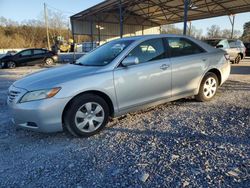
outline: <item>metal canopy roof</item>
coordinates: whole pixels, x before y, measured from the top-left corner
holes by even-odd
[[[121,4],[122,10],[123,20],[124,24],[142,24],[148,22],[146,25],[162,25],[175,23],[179,22],[183,22],[184,16],[184,0],[122,0],[120,5],[120,0],[107,0],[99,4],[81,12],[71,16],[71,20],[91,21],[89,20],[95,21],[111,23],[119,23],[119,7]],[[250,11],[250,0],[190,0],[188,14],[188,20],[195,20],[208,18],[220,16],[229,15]],[[109,18],[109,14],[116,15],[117,19]]]

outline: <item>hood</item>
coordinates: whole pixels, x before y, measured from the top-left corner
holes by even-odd
[[[10,54],[0,54],[0,60],[3,60],[8,58],[14,55]]]
[[[12,84],[16,87],[25,89],[29,91],[42,89],[46,89],[56,87],[60,87],[60,85],[69,81],[71,81],[75,79],[81,78],[88,75],[91,75],[104,69],[101,67],[83,66],[68,64],[63,66],[52,68],[35,73],[29,75],[13,83],[15,84]]]

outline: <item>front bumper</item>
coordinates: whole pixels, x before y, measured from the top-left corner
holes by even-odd
[[[10,108],[11,112],[13,118],[12,121],[16,126],[27,129],[40,132],[47,132],[45,133],[54,132],[58,132],[63,130],[62,123],[62,117],[63,111],[65,107],[69,100],[68,98],[60,99],[54,98],[42,100],[27,102],[23,103],[19,103],[14,100],[14,101],[10,102],[9,97],[7,102]]]

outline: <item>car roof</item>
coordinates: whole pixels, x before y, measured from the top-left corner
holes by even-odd
[[[153,34],[149,35],[142,35],[129,37],[125,37],[118,39],[115,40],[134,40],[149,39],[154,38],[169,37],[179,37],[190,38],[190,37],[185,35],[169,34]]]
[[[208,39],[204,39],[207,41],[212,40],[210,41],[217,40],[229,40],[225,38],[210,38]]]

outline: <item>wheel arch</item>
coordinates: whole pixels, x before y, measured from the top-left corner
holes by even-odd
[[[68,109],[74,99],[79,96],[85,94],[90,94],[97,95],[105,100],[105,101],[108,105],[110,113],[109,116],[112,117],[114,116],[114,105],[111,99],[108,95],[103,92],[95,90],[88,90],[90,91],[85,91],[78,94],[71,99],[66,105],[63,110],[62,117],[61,116],[62,122],[63,123],[64,123],[64,119],[63,118],[67,109]]]
[[[237,53],[241,56],[241,61],[244,57],[244,56],[242,52],[239,52],[241,53]]]
[[[222,82],[222,75],[220,71],[216,68],[211,68],[203,74],[199,82],[199,84],[197,90],[195,90],[195,95],[199,93],[201,82],[202,84],[202,81],[206,74],[210,72],[215,74],[217,76],[219,83],[218,85],[220,86]]]
[[[214,68],[212,69],[211,69],[205,73],[207,74],[209,72],[213,73],[217,76],[219,83],[220,86],[222,81],[222,76],[220,71],[218,69]]]

